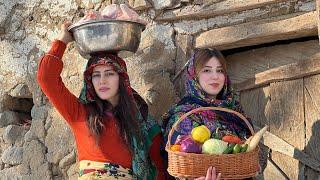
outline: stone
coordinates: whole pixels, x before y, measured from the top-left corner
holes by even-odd
[[[33,136],[34,135],[40,139],[44,139],[46,135],[45,125],[44,122],[46,120],[37,119],[33,119],[30,130],[33,132]]]
[[[0,114],[0,127],[4,127],[7,126],[11,124],[17,124],[19,121],[19,117],[18,113],[11,111],[6,111],[1,113]]]
[[[214,47],[222,50],[235,48],[249,46],[271,42],[279,40],[290,39],[310,36],[317,35],[317,31],[316,12],[306,13],[305,14],[287,19],[274,22],[258,23],[255,22],[226,27],[212,30],[204,32],[197,36],[195,40],[195,46],[198,48]]]
[[[73,163],[75,163],[76,159],[76,155],[75,150],[72,150],[69,154],[62,159],[61,160],[59,163],[59,168],[64,169],[68,166],[72,164]]]
[[[32,94],[29,89],[27,85],[23,84],[18,84],[9,94],[10,96],[18,98],[32,98]]]
[[[183,21],[175,23],[174,24],[174,29],[178,32],[182,34],[194,34],[200,32],[206,31],[208,28],[208,20],[206,19],[201,19],[203,20],[199,20]]]
[[[0,27],[6,27],[4,26],[7,19],[13,8],[16,3],[15,1],[3,1],[3,3],[1,3],[0,10],[1,14],[0,15]]]
[[[45,158],[46,148],[40,141],[36,140],[31,140],[33,141],[27,142],[25,143],[23,147],[23,164],[29,166],[31,171],[36,171],[46,162]]]
[[[129,0],[129,5],[135,10],[139,10],[137,11],[141,10],[145,10],[150,8],[153,6],[146,0]]]
[[[1,179],[2,180],[31,180],[26,177],[22,176],[19,172],[19,168],[16,166],[8,168],[1,170],[0,169]]]
[[[36,140],[37,138],[35,134],[30,130],[25,134],[24,139],[25,142],[29,142],[33,140]]]
[[[69,178],[69,180],[77,180],[79,175],[78,176],[79,168],[79,163],[73,163],[75,164],[71,165],[67,172],[67,174]]]
[[[78,7],[75,1],[76,0],[69,1],[61,0],[57,0],[55,1],[44,1],[41,3],[39,8],[42,8],[48,10],[47,14],[48,13],[50,14],[50,18],[52,19],[56,17],[70,18],[71,21],[70,14],[75,14],[77,10],[77,6]]]
[[[5,130],[4,135],[3,133],[3,138],[5,142],[5,143],[10,144],[16,144],[18,146],[22,146],[24,141],[24,136],[27,131],[28,130],[24,128],[26,127],[15,125],[9,125]]]
[[[52,179],[51,165],[47,162],[46,162],[42,164],[37,168],[39,169],[33,169],[31,172],[31,173],[30,177],[33,179],[38,180],[52,180],[53,178]]]
[[[27,41],[20,40],[19,42],[15,41],[11,42],[5,39],[1,41],[0,42],[0,64],[1,62],[0,71],[0,75],[4,76],[3,77],[3,80],[1,84],[5,91],[7,93],[17,85],[22,83],[25,81],[25,77],[27,73],[26,70],[26,66],[28,59],[26,55],[30,52],[33,46],[29,41],[29,44],[23,44]]]
[[[148,64],[140,69],[135,65],[129,67],[129,76],[133,78],[131,78],[131,83],[133,87],[146,101],[149,105],[150,113],[158,120],[160,120],[160,116],[170,108],[175,101],[176,96],[174,87],[170,80],[170,73],[164,69],[162,70],[156,70],[152,68],[160,65],[155,64]]]
[[[2,162],[1,158],[0,161],[0,171],[3,170],[5,165],[4,162]]]
[[[49,106],[34,106],[31,110],[31,115],[33,119],[32,121],[31,128],[32,136],[30,137],[34,136],[38,137],[40,139],[44,139],[46,135],[45,123],[47,118],[48,112],[48,110]]]
[[[48,112],[48,108],[50,107],[46,106],[33,106],[31,110],[31,117],[34,119],[44,120],[47,118]]]
[[[169,8],[175,5],[176,1],[177,0],[152,0],[154,8],[157,10],[161,10],[164,9]]]
[[[143,33],[141,42],[137,53],[133,56],[126,58],[128,68],[128,72],[132,86],[134,87],[147,102],[150,106],[150,112],[158,120],[163,112],[164,113],[171,106],[175,99],[175,92],[174,87],[170,80],[170,76],[174,71],[174,60],[176,57],[176,48],[173,41],[174,33],[173,28],[168,25],[163,25],[155,24],[148,27]]]
[[[174,31],[174,29],[169,25],[165,25],[155,24],[148,27],[143,32],[141,36],[141,42],[139,46],[137,54],[147,54],[146,56],[148,56],[148,54],[152,54],[152,55],[157,54],[154,58],[150,59],[151,60],[155,61],[155,58],[161,58],[160,54],[164,54],[169,53],[169,57],[170,56],[175,53],[175,48],[176,48],[173,41]],[[171,67],[172,67],[172,59],[168,58],[163,58],[164,62],[158,63],[159,64],[165,63],[164,64],[164,66]],[[156,61],[160,61],[162,60],[158,60]],[[164,53],[163,52],[165,51],[166,53]]]
[[[41,180],[52,179],[51,166],[46,160],[45,158],[46,148],[40,141],[36,140],[33,140],[29,142],[26,142],[23,148],[23,164],[28,167],[29,167],[31,172],[30,177],[33,180]]]
[[[67,155],[74,149],[74,139],[73,134],[66,122],[63,119],[55,109],[52,109],[49,114],[48,119],[52,119],[52,123],[50,127],[47,131],[47,133],[45,139],[45,145],[47,148],[46,158],[50,163],[57,164]]]
[[[2,161],[6,164],[13,165],[17,165],[22,163],[23,157],[23,148],[15,146],[10,146],[9,148],[4,151],[1,157]]]
[[[185,74],[186,66],[185,66],[192,54],[192,47],[193,37],[190,35],[185,35],[177,34],[176,36],[176,40],[175,40],[177,48],[176,62],[175,67],[175,75],[173,79],[173,80],[175,87],[177,93],[180,98],[185,94],[185,86],[184,88],[185,82],[186,81]],[[180,73],[180,75],[177,74]]]
[[[238,12],[251,9],[262,7],[264,7],[268,5],[273,4],[279,2],[276,0],[248,0],[244,3],[243,1],[225,0],[216,3],[212,1],[206,1],[208,2],[200,5],[196,4],[192,5],[190,5],[177,9],[169,10],[163,13],[155,19],[161,21],[176,21],[184,19],[193,19],[194,17],[201,18],[209,18],[225,14],[230,14],[234,12]]]

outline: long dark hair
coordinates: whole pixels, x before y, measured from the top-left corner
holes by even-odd
[[[105,129],[104,130],[105,125],[112,116],[115,116],[116,122],[119,132],[121,136],[125,141],[128,146],[129,144],[129,149],[132,154],[133,150],[132,138],[135,137],[138,143],[142,141],[142,134],[140,129],[140,123],[138,119],[138,115],[139,111],[138,106],[134,100],[133,96],[129,95],[126,87],[124,81],[125,81],[124,77],[119,74],[119,102],[114,108],[111,103],[106,100],[101,100],[96,94],[94,97],[94,101],[87,104],[88,111],[86,120],[90,131],[94,136],[97,143],[101,142],[100,141],[100,137],[102,133]]]

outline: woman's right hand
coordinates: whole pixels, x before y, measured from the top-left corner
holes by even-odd
[[[200,177],[193,180],[220,180],[221,178],[221,173],[216,174],[216,170],[215,167],[209,167],[207,171],[206,177]]]
[[[68,29],[68,28],[72,23],[68,21],[67,21],[65,22],[61,25],[60,35],[59,33],[58,38],[58,40],[62,41],[66,44],[68,44],[70,42],[74,41],[74,39],[72,35],[73,34],[69,32]]]

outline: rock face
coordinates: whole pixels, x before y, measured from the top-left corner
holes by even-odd
[[[183,67],[191,55],[195,47],[208,47],[219,46],[223,49],[231,49],[237,47],[250,46],[283,39],[316,35],[317,24],[316,5],[313,0],[300,0],[296,1],[288,0],[247,0],[243,3],[232,0],[118,0],[87,0],[83,1],[75,0],[54,0],[50,1],[40,0],[29,0],[27,1],[4,1],[0,3],[0,125],[0,179],[28,179],[32,180],[57,179],[77,179],[78,166],[77,157],[77,152],[72,132],[67,124],[43,94],[36,80],[37,69],[40,58],[50,47],[51,41],[56,38],[61,24],[66,20],[75,22],[84,11],[91,10],[99,10],[112,3],[126,3],[138,12],[149,23],[142,34],[140,46],[136,53],[121,52],[121,55],[127,63],[131,84],[148,103],[151,114],[161,123],[161,115],[167,111],[177,100],[184,95],[184,84]],[[319,50],[314,40],[293,45],[278,46],[274,48],[262,49],[253,53],[249,51],[234,54],[228,58],[228,65],[232,71],[230,79],[240,82],[252,77],[256,73],[269,68],[284,65],[296,57],[304,56],[305,60]],[[71,43],[68,47],[63,58],[64,68],[61,74],[61,78],[69,90],[78,97],[83,84],[83,73],[87,60],[82,58]],[[272,61],[271,50],[280,56]],[[260,63],[254,68],[246,65]],[[247,70],[238,71],[239,67]]]

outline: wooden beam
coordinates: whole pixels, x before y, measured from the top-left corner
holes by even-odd
[[[263,144],[267,146],[273,150],[271,151],[276,151],[280,153],[284,154],[290,157],[294,158],[298,160],[302,163],[315,170],[320,172],[320,162],[316,160],[300,150],[296,148],[290,144],[283,140],[279,137],[273,134],[268,131],[266,131],[266,132],[263,136]],[[259,127],[255,126],[253,127],[257,130],[261,129]]]
[[[298,62],[299,61],[305,61],[310,59],[313,57],[320,56],[320,48],[319,44],[318,39],[313,40],[293,43],[260,48],[234,54],[226,57],[227,59],[228,74],[230,77],[233,84],[239,83],[254,77],[259,73],[275,68],[286,65]]]
[[[318,31],[319,41],[320,39],[320,0],[316,0],[316,5],[317,17],[318,27]],[[320,40],[319,43],[320,45]]]
[[[291,145],[301,151],[305,146],[304,110],[303,97],[303,78],[289,81],[284,81],[276,83],[271,83],[269,87],[270,100],[265,108],[266,116],[268,120],[269,124],[269,131]],[[299,160],[293,158],[282,152],[276,152],[283,149],[279,147],[279,150],[273,152],[272,156],[272,160],[288,175],[289,179],[298,179],[301,170],[299,167]],[[277,149],[277,146],[273,147]]]
[[[214,47],[221,50],[254,45],[272,42],[279,40],[284,40],[303,37],[309,36],[313,36],[317,35],[317,14],[315,10],[311,12],[307,13],[291,18],[273,22],[252,22],[238,25],[215,29],[201,33],[195,40],[195,47],[200,48]]]
[[[319,122],[320,116],[320,93],[319,89],[320,85],[320,74],[313,76],[304,78],[304,88],[305,116],[306,142],[305,140],[306,146],[305,144],[304,152],[308,153],[310,156],[319,161],[320,161],[320,145],[319,141],[320,137],[320,120]],[[315,179],[319,176],[319,172],[316,172],[307,168],[306,171],[306,176],[310,179]]]
[[[165,12],[156,18],[157,21],[175,21],[185,19],[204,18],[208,18],[216,16],[230,13],[235,12],[262,7],[267,5],[285,1],[287,0],[227,0],[217,3],[207,3],[203,5],[192,5],[184,7],[181,9],[170,10]]]
[[[258,87],[263,86],[272,82],[276,82],[279,81],[296,79],[307,76],[318,74],[320,73],[320,57],[318,57],[311,59],[312,60],[301,61],[287,65],[265,71],[261,73],[256,74],[255,78],[249,79],[241,83],[235,84],[234,86],[237,91],[241,91]]]

